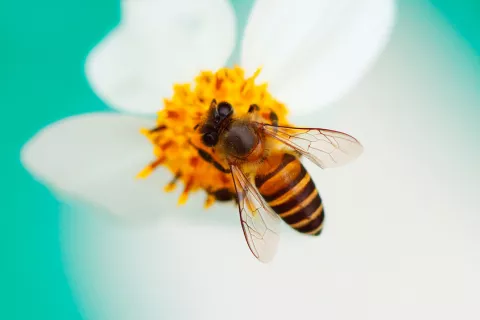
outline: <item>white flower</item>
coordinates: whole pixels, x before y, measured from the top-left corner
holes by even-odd
[[[389,36],[394,21],[394,5],[392,0],[293,1],[263,0],[255,3],[241,42],[241,66],[249,73],[262,66],[261,80],[268,81],[270,90],[275,97],[286,104],[294,115],[308,113],[336,100],[356,84],[382,50]],[[86,65],[86,73],[95,92],[114,108],[131,113],[152,115],[162,107],[162,98],[171,96],[172,83],[190,81],[201,69],[215,70],[223,66],[234,49],[235,39],[235,22],[233,10],[225,0],[185,0],[173,1],[151,0],[124,0],[122,4],[123,20],[89,55]],[[139,170],[151,160],[151,146],[145,138],[137,133],[140,127],[153,127],[153,118],[107,113],[95,113],[75,116],[62,120],[43,129],[25,145],[22,151],[22,160],[26,168],[38,179],[56,191],[92,203],[118,215],[127,216],[157,215],[170,200],[160,189],[161,184],[155,176],[143,181],[133,179]]]

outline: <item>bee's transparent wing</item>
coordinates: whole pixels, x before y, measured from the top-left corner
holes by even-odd
[[[240,168],[234,165],[230,165],[232,175],[237,195],[240,218],[244,234],[249,247],[254,256],[259,260],[263,262],[268,262],[272,260],[276,253],[279,240],[280,219],[266,203],[258,191],[247,178]]]
[[[276,126],[265,124],[259,124],[266,134],[280,141],[291,148],[295,150],[310,160],[321,168],[331,168],[340,166],[350,162],[357,158],[362,153],[363,148],[359,141],[347,134],[333,130],[318,128],[303,128]]]

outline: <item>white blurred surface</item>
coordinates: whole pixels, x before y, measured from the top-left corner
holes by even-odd
[[[480,67],[474,63],[474,56],[445,23],[428,7],[402,7],[399,11],[398,26],[385,53],[370,73],[349,96],[315,117],[293,119],[296,124],[317,125],[350,133],[359,139],[365,147],[365,152],[357,162],[346,167],[323,171],[308,164],[326,206],[326,226],[320,238],[307,238],[285,228],[278,255],[271,265],[258,263],[250,253],[243,237],[236,210],[233,206],[223,206],[204,212],[201,208],[202,197],[194,197],[183,209],[159,208],[159,220],[132,226],[93,212],[65,209],[63,231],[65,261],[75,291],[87,319],[292,319],[479,319],[480,313],[476,305],[480,292],[479,215],[478,202],[480,173],[478,167],[480,156],[474,130],[474,106],[479,104]],[[159,184],[159,197],[164,197]]]

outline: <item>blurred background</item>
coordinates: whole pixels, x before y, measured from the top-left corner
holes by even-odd
[[[330,221],[342,226],[343,236],[360,235],[347,247],[334,248],[344,253],[344,264],[358,263],[358,273],[343,274],[346,284],[336,285],[326,308],[319,296],[329,296],[328,288],[319,294],[318,305],[311,307],[312,316],[320,318],[325,308],[326,319],[345,319],[355,315],[361,319],[440,318],[479,319],[480,313],[475,306],[480,295],[480,235],[480,211],[478,204],[480,193],[480,145],[480,3],[476,0],[398,1],[397,24],[390,43],[373,69],[353,92],[324,112],[321,125],[352,129],[373,152],[365,155],[359,168],[324,177],[333,208],[347,213],[362,205],[362,216],[339,215]],[[92,292],[78,284],[99,279],[86,276],[81,270],[108,269],[107,262],[115,263],[135,250],[127,245],[116,255],[101,260],[105,255],[100,249],[96,254],[101,262],[82,261],[86,252],[95,251],[95,243],[118,243],[142,240],[124,230],[119,231],[104,221],[95,221],[95,214],[67,209],[42,185],[35,181],[19,162],[20,149],[26,141],[45,125],[71,115],[109,109],[91,90],[84,75],[84,62],[87,54],[119,21],[120,5],[118,0],[50,1],[3,1],[0,5],[1,72],[0,77],[1,104],[3,112],[1,130],[1,196],[2,246],[0,319],[135,319],[119,311],[109,311],[119,307],[107,297],[114,289]],[[236,12],[240,31],[245,24],[252,1],[231,0]],[[148,308],[151,318],[162,319],[190,318],[187,313],[177,317]],[[369,197],[359,189],[378,191],[376,199]],[[368,246],[371,260],[364,260],[363,247]],[[94,238],[102,233],[114,235],[100,239]],[[356,297],[362,301],[362,305],[350,304]],[[133,303],[129,312],[142,305]],[[329,270],[336,273],[336,266],[332,263]],[[357,204],[345,204],[344,197]],[[360,274],[365,277],[359,282],[355,277]],[[150,303],[163,304],[160,298]],[[352,175],[360,178],[349,182]]]

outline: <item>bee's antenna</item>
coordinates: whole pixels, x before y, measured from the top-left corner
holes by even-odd
[[[212,99],[210,106],[210,108],[215,108],[217,104],[217,103],[216,99]]]

